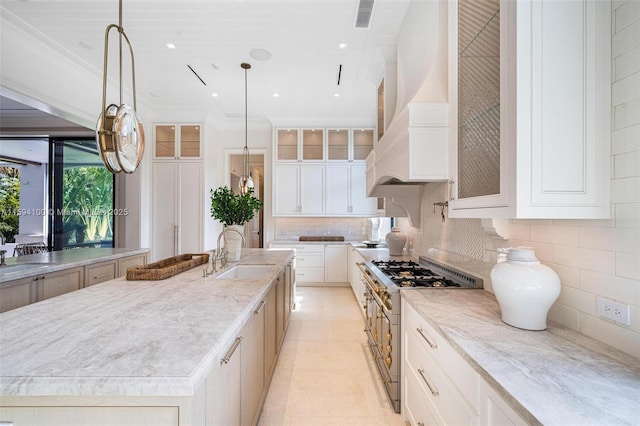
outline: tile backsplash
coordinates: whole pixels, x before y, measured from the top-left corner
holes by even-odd
[[[413,255],[423,254],[432,247],[494,264],[498,248],[522,245],[533,247],[539,259],[558,273],[562,282],[561,295],[550,311],[549,318],[634,356],[640,355],[640,86],[639,82],[640,68],[640,8],[637,1],[612,1],[613,61],[612,83],[611,206],[611,220],[510,220],[508,225],[509,240],[497,240],[485,235],[479,219],[448,219],[443,223],[438,208],[433,214],[433,202],[446,200],[447,186],[439,183],[425,185],[422,198],[422,228],[409,230],[408,224],[401,222],[414,243]],[[630,306],[631,322],[629,326],[601,318],[596,311],[596,297],[605,297]]]
[[[367,218],[306,218],[274,217],[275,229],[274,240],[287,240],[296,239],[300,236],[344,236],[346,241],[359,241],[368,240],[371,227],[371,221]]]

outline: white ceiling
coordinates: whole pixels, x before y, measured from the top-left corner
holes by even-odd
[[[383,73],[385,60],[395,61],[396,38],[410,0],[375,0],[369,29],[354,29],[359,0],[190,0],[186,1],[148,0],[123,0],[123,27],[134,49],[138,102],[158,110],[203,110],[212,112],[223,118],[244,118],[244,72],[239,66],[244,61],[253,65],[248,72],[249,117],[268,119],[272,124],[301,123],[351,124],[357,126],[375,126],[377,85]],[[11,13],[102,72],[105,28],[110,23],[118,24],[118,0],[1,0],[0,13]],[[251,49],[264,49],[271,53],[270,60],[258,60],[251,57]],[[200,82],[187,66],[191,66],[207,85]],[[338,65],[342,65],[341,83],[337,84]],[[118,48],[115,35],[110,50]],[[176,49],[167,49],[166,43],[175,43]],[[339,49],[339,43],[347,43],[347,49]],[[113,76],[117,76],[116,68],[112,68]]]

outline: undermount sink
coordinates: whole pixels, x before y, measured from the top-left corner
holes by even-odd
[[[258,265],[254,264],[243,264],[234,266],[220,274],[215,277],[217,279],[247,279],[260,278],[272,269],[274,265],[270,264],[262,264]]]

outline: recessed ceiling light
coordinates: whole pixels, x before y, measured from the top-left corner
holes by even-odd
[[[249,55],[254,59],[261,61],[265,61],[269,60],[272,56],[270,52],[264,49],[259,48],[255,48],[250,50]]]
[[[273,97],[279,97],[280,96],[279,93],[275,93],[274,92]]]
[[[332,96],[336,97],[340,97],[340,94],[338,93],[334,93],[334,95]]]
[[[176,49],[176,46],[172,43],[167,43],[166,46],[167,48],[172,49]]]
[[[218,93],[212,93],[212,97],[216,97],[217,98],[219,96]]]
[[[347,43],[341,42],[343,43],[339,43],[338,47],[341,49],[346,49],[347,47]]]

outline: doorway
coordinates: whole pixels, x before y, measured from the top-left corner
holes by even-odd
[[[264,206],[253,219],[244,226],[245,247],[250,248],[264,248]],[[265,201],[264,192],[264,154],[249,154],[249,170],[254,182],[254,196],[264,202]],[[239,184],[240,178],[243,173],[243,154],[230,154],[229,157],[229,184],[234,194],[239,194]]]

